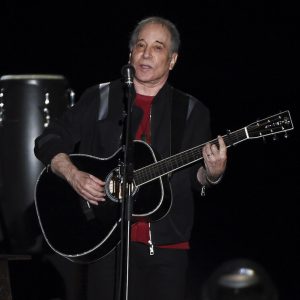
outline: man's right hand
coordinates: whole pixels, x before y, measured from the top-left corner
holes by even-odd
[[[54,173],[68,181],[68,182],[74,189],[77,193],[91,204],[98,205],[100,201],[105,201],[105,182],[94,176],[85,172],[78,170],[76,166],[72,163],[68,155],[64,153],[58,153],[51,161],[51,168]]]

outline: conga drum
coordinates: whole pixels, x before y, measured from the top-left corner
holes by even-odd
[[[34,140],[53,120],[57,118],[67,109],[74,104],[74,94],[65,77],[61,75],[49,74],[25,74],[21,75],[4,75],[0,79],[0,177],[1,186],[0,203],[2,234],[8,243],[10,252],[28,252],[37,247],[38,240],[41,240],[41,235],[35,211],[34,200],[34,189],[37,178],[44,166],[40,163],[34,155]]]

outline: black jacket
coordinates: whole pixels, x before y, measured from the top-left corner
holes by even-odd
[[[35,140],[35,156],[47,166],[55,155],[61,152],[70,154],[76,152],[105,158],[113,155],[122,145],[123,127],[122,117],[124,110],[124,93],[123,84],[119,79],[104,85],[93,86],[85,91],[77,103],[64,114],[59,120],[52,122],[48,128]],[[171,141],[176,136],[176,132],[172,134],[172,130],[179,129],[171,121],[173,99],[176,94],[177,100],[186,102],[186,121],[183,125],[181,146],[176,151],[182,151],[207,142],[211,137],[209,110],[202,102],[187,94],[173,88],[169,84],[165,85],[154,98],[151,110],[151,130],[152,148],[163,158],[169,157],[174,151]],[[202,187],[196,180],[196,172],[199,167],[200,162],[173,173],[170,179],[173,203],[169,213],[162,219],[151,224],[152,241],[154,245],[178,243],[189,240],[193,223],[193,188],[198,189]],[[133,135],[137,129],[142,112],[137,107],[133,106],[132,113],[132,123]]]

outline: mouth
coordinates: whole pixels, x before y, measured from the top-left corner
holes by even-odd
[[[147,64],[146,64],[141,64],[140,63],[139,68],[143,70],[148,70],[153,68],[149,65]]]

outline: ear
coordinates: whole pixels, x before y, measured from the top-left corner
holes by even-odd
[[[131,61],[131,51],[129,54],[128,62],[130,65]]]
[[[173,53],[171,59],[170,63],[169,70],[172,70],[174,67],[176,63],[178,55],[178,53]]]

